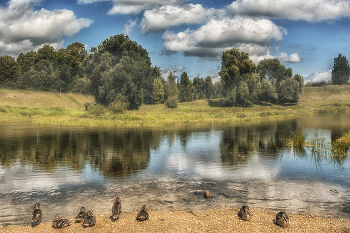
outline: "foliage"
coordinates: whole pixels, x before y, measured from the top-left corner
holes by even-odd
[[[249,58],[249,53],[239,52],[239,49],[234,48],[223,52],[222,61],[222,67],[219,73],[221,77],[221,81],[225,92],[225,97],[229,99],[225,100],[226,104],[237,104],[245,106],[249,103],[254,102],[257,98],[260,91],[259,77],[256,73],[256,65]],[[233,101],[234,92],[236,93],[237,97],[236,101]],[[244,87],[244,90],[240,90],[240,87]]]
[[[236,96],[237,96],[236,92],[236,88],[233,88],[226,93],[226,98],[224,100],[225,106],[226,106],[230,107],[235,106],[236,102]]]
[[[287,68],[281,64],[279,60],[275,58],[276,59],[265,59],[259,62],[257,69],[261,79],[261,92],[259,96],[260,100],[273,102],[277,101],[284,102],[297,102],[301,97],[303,92],[304,80],[301,75],[297,74],[293,77],[292,70],[291,68]]]
[[[187,72],[182,72],[180,79],[181,77],[181,79],[179,87],[179,98],[180,102],[191,102],[193,99],[193,87],[192,83],[187,74]]]
[[[166,95],[165,106],[168,108],[177,108],[178,104],[178,90],[175,78],[172,74],[171,72],[170,72],[167,78],[167,82],[165,90]]]
[[[350,74],[350,68],[349,63],[345,55],[339,54],[337,58],[334,58],[334,63],[332,71],[332,75],[331,78],[333,85],[340,85],[347,84],[349,80]]]
[[[264,101],[273,102],[277,101],[278,97],[278,94],[276,88],[270,81],[271,80],[266,79],[262,79],[261,82],[261,91],[259,96],[259,100]]]
[[[15,60],[15,59],[7,55],[2,55],[4,56],[0,56],[0,85],[3,84],[5,84],[7,82],[16,82],[16,80],[18,76],[18,65]]]
[[[154,104],[162,104],[164,101],[164,90],[162,82],[160,78],[155,78],[154,81],[153,88],[152,99]]]

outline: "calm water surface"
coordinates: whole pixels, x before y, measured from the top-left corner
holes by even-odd
[[[118,195],[121,199],[124,213],[140,209],[143,204],[147,205],[149,210],[162,209],[176,210],[181,209],[196,209],[218,208],[222,206],[239,207],[246,204],[253,208],[264,208],[274,211],[285,210],[289,212],[312,214],[350,220],[350,169],[348,157],[338,160],[332,159],[328,152],[320,152],[306,146],[302,149],[293,148],[288,141],[294,133],[306,132],[309,140],[316,138],[324,140],[325,145],[346,132],[350,131],[350,114],[337,114],[295,119],[278,122],[227,127],[178,127],[143,129],[117,129],[66,127],[45,127],[33,125],[0,123],[0,226],[15,224],[29,225],[31,218],[31,213],[36,202],[42,204],[43,214],[43,221],[51,221],[56,213],[63,217],[74,217],[82,205],[96,213],[110,214],[113,201]],[[204,189],[210,190],[214,197],[205,200],[202,195]],[[242,154],[246,158],[240,158],[237,154]]]

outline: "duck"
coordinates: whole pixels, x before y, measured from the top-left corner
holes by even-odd
[[[282,211],[276,214],[275,224],[281,227],[286,228],[289,224],[289,219],[285,211]]]
[[[53,220],[52,225],[53,228],[63,228],[69,226],[71,222],[70,221],[69,219],[63,219],[59,218],[58,214],[56,214]]]
[[[243,220],[248,221],[250,220],[252,214],[251,213],[248,206],[243,206],[239,211],[237,215],[238,215],[239,218]]]
[[[143,205],[141,210],[140,211],[137,215],[136,220],[141,221],[145,221],[149,219],[149,215],[146,209],[146,207],[147,206]]]
[[[32,220],[31,225],[34,226],[39,225],[41,222],[42,214],[41,205],[38,203],[36,203],[35,206],[35,208],[32,213]]]
[[[206,199],[210,197],[211,196],[213,195],[208,191],[210,190],[204,190],[204,193],[203,194]]]
[[[115,201],[112,207],[112,213],[111,220],[114,221],[118,220],[119,216],[121,212],[121,200],[118,196],[115,200]]]
[[[80,211],[76,217],[75,216],[75,221],[76,223],[80,223],[80,222],[84,221],[84,217],[86,216],[87,212],[85,208],[86,207],[82,207],[81,206]]]
[[[84,221],[82,225],[84,227],[90,227],[95,225],[96,223],[96,219],[92,212],[93,211],[88,211],[84,218]]]

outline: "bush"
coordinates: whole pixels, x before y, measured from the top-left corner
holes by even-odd
[[[236,96],[237,96],[235,88],[231,89],[231,90],[227,92],[226,97],[224,100],[225,107],[226,106],[231,107],[235,106],[236,102]]]
[[[178,99],[176,95],[172,96],[169,96],[169,97],[165,102],[166,107],[169,108],[177,108],[178,106]]]
[[[88,109],[88,113],[91,115],[99,116],[105,113],[106,112],[106,108],[102,105],[98,104],[94,105],[90,105]]]

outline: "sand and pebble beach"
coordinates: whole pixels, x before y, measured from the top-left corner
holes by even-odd
[[[320,217],[310,215],[287,213],[289,217],[289,226],[286,228],[282,228],[274,224],[274,220],[277,212],[259,209],[251,209],[252,217],[250,221],[244,221],[239,219],[237,214],[240,209],[223,207],[218,209],[200,210],[186,210],[172,211],[162,210],[148,211],[150,216],[149,220],[142,222],[136,221],[137,212],[129,213],[122,213],[116,222],[110,221],[110,214],[96,214],[96,225],[88,228],[83,228],[81,223],[74,223],[74,219],[71,219],[72,224],[64,229],[56,229],[51,227],[52,222],[43,222],[39,225],[34,227],[30,226],[30,222],[25,226],[16,226],[12,225],[0,229],[0,232],[21,232],[26,233],[43,232],[47,233],[52,232],[350,232],[350,222],[345,220]]]

